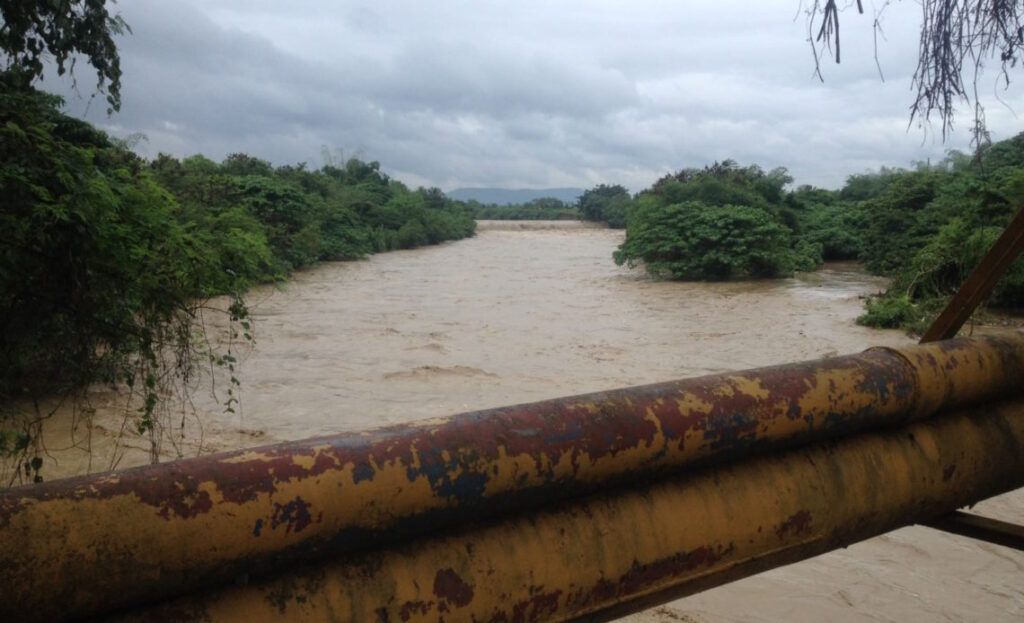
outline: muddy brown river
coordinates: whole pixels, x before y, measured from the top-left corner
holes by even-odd
[[[852,265],[837,264],[797,278],[749,283],[695,284],[651,281],[640,271],[615,266],[610,257],[623,233],[565,222],[482,222],[475,238],[434,247],[376,255],[366,261],[328,264],[300,273],[283,286],[260,288],[249,297],[256,323],[256,346],[240,350],[241,405],[236,413],[223,413],[226,383],[219,378],[217,399],[209,397],[209,378],[192,392],[191,405],[165,411],[164,457],[216,451],[446,415],[457,412],[717,372],[856,352],[873,345],[897,345],[910,340],[899,332],[870,330],[853,324],[865,296],[885,285]],[[1018,621],[1024,619],[1024,554],[915,526],[632,616],[631,621]],[[90,392],[96,412],[91,425],[80,423],[72,438],[68,409],[60,408],[46,426],[49,452],[44,470],[48,478],[148,462],[148,442],[123,427],[124,396],[102,387]],[[981,504],[978,510],[1007,520],[1024,521],[1024,490]]]

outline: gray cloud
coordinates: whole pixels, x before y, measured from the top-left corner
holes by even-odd
[[[837,187],[848,174],[874,167],[941,157],[946,148],[965,148],[969,137],[958,132],[944,145],[932,134],[908,127],[909,83],[915,60],[918,11],[911,3],[896,3],[887,12],[879,56],[887,81],[878,79],[869,16],[844,15],[844,65],[826,64],[824,84],[814,78],[805,24],[796,0],[756,3],[622,2],[416,2],[262,1],[176,2],[125,0],[116,5],[135,33],[121,41],[124,85],[122,113],[106,118],[103,105],[70,95],[68,109],[122,135],[141,131],[149,137],[139,150],[184,155],[200,152],[216,159],[239,150],[282,164],[304,160],[318,166],[322,146],[381,161],[386,171],[414,185],[587,186],[600,182],[623,183],[636,191],[666,172],[729,157],[767,167],[786,166],[799,182]],[[988,98],[988,119],[996,139],[1017,133],[1020,119],[993,97]],[[1023,100],[1016,88],[1000,96],[1018,110]],[[43,87],[68,89],[49,79]],[[78,81],[84,91],[90,82],[82,75]]]

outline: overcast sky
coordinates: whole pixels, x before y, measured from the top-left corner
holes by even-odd
[[[537,187],[620,183],[637,192],[666,172],[728,158],[769,168],[785,165],[798,182],[838,188],[848,174],[942,156],[947,148],[967,148],[966,118],[944,145],[936,132],[907,126],[911,76],[916,60],[920,6],[907,0],[887,9],[879,55],[886,82],[880,80],[872,50],[871,16],[843,14],[843,65],[827,64],[824,84],[816,80],[800,0],[730,1],[479,1],[208,0],[200,1],[123,0],[114,6],[134,31],[119,41],[124,74],[122,112],[107,118],[102,99],[89,103],[91,76],[79,73],[80,95],[68,97],[68,112],[86,117],[120,137],[140,131],[149,138],[137,147],[144,155],[202,153],[217,160],[238,150],[281,164],[304,161],[318,168],[323,150],[380,161],[384,170],[411,185]],[[1010,108],[989,97],[988,122],[996,140],[1021,131],[1024,102],[1018,87],[1000,95]],[[982,83],[984,93],[995,94],[994,74]],[[42,87],[60,89],[51,78]]]

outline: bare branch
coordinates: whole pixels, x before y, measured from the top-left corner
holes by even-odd
[[[1006,85],[1010,82],[1009,72],[1021,59],[1021,51],[1024,44],[1024,0],[920,0],[922,13],[917,66],[912,78],[912,87],[916,94],[910,108],[910,122],[918,121],[926,124],[937,118],[941,124],[943,140],[952,129],[958,105],[968,105],[974,109],[973,141],[977,147],[985,140],[984,111],[979,101],[977,83],[989,60],[999,59],[1000,75]],[[834,0],[814,1],[807,11],[809,32],[818,31],[812,43],[816,74],[820,77],[820,52],[828,51],[840,63],[839,7]],[[891,2],[887,1],[877,13],[872,26],[875,38],[875,59],[881,76],[881,68],[877,55],[877,38],[881,31],[880,15]],[[857,0],[857,11],[863,13],[861,2]]]

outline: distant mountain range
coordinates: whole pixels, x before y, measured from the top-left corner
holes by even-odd
[[[458,188],[446,193],[448,197],[457,200],[466,201],[475,200],[485,204],[496,204],[501,205],[525,203],[532,200],[542,198],[554,198],[569,203],[574,203],[579,196],[583,194],[584,190],[579,188],[510,189],[504,188]]]

